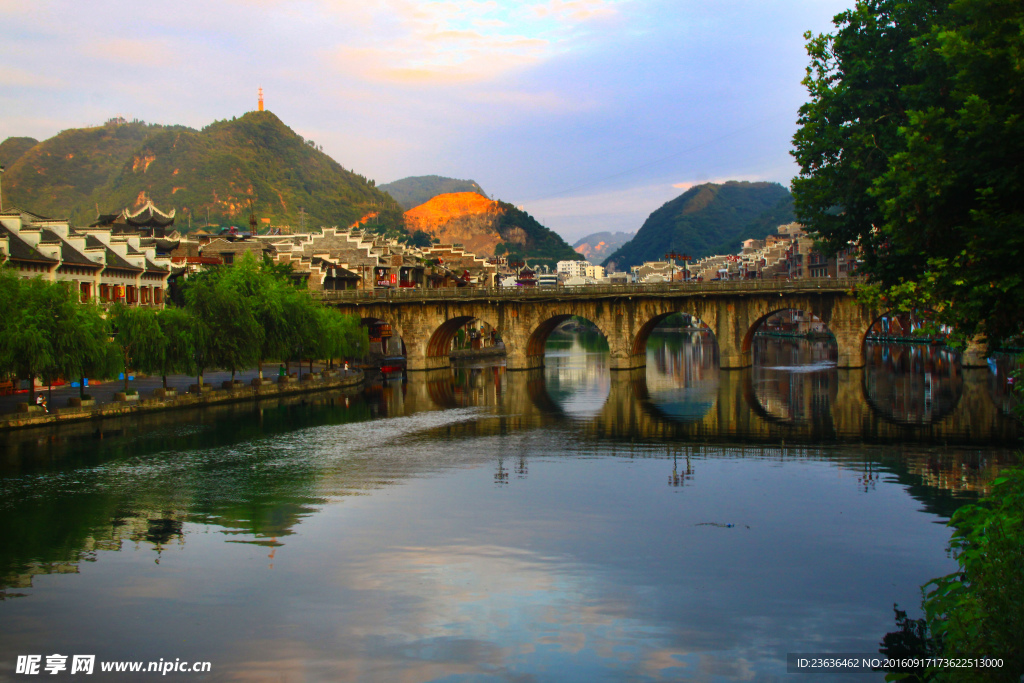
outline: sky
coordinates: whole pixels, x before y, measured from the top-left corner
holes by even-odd
[[[434,174],[477,181],[488,195],[520,206],[570,241],[601,230],[636,232],[650,213],[694,184],[732,179],[789,183],[798,170],[789,154],[799,108],[807,96],[801,83],[807,64],[804,31],[829,32],[832,17],[852,4],[854,0],[502,0],[417,2],[410,0],[178,0],[172,3],[125,1],[0,0],[5,39],[0,42],[0,137],[29,136],[44,140],[64,129],[99,124],[114,116],[197,128],[256,109],[257,87],[264,88],[266,107],[344,166],[382,184],[409,176]]]

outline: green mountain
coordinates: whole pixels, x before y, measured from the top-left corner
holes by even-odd
[[[75,224],[89,224],[98,212],[111,213],[142,204],[148,196],[162,210],[177,209],[176,227],[183,230],[211,225],[247,226],[251,207],[260,228],[272,226],[313,229],[322,225],[347,226],[370,216],[366,228],[396,237],[405,235],[400,206],[365,177],[347,170],[280,121],[272,112],[249,112],[236,119],[215,122],[200,131],[183,127],[148,126],[136,123],[66,131],[33,147],[11,167],[12,182],[4,175],[4,193],[11,201],[38,213],[69,218]]]
[[[13,164],[30,149],[39,143],[34,138],[26,137],[11,137],[0,143],[0,166],[9,167]]]
[[[729,181],[723,184],[706,184],[693,187],[677,198],[665,204],[650,215],[634,238],[619,248],[605,260],[604,265],[622,270],[647,261],[663,260],[666,253],[675,252],[697,258],[717,254],[737,253],[743,240],[752,238],[763,239],[780,225],[794,221],[792,197],[786,188],[778,183]]]
[[[36,144],[19,156],[5,171],[3,181],[5,199],[37,214],[59,218],[67,218],[77,211],[79,215],[79,223],[93,221],[97,208],[92,204],[94,192],[111,178],[146,138],[164,127],[134,122],[120,125],[109,123],[103,126],[81,129],[68,129],[51,138]],[[124,205],[113,208],[101,203],[100,210],[106,212],[119,211]]]
[[[564,239],[552,230],[544,226],[527,213],[506,202],[498,201],[499,212],[498,231],[503,241],[499,246],[510,262],[523,261],[532,265],[544,265],[554,268],[559,260],[580,260],[584,257],[575,251]]]
[[[437,196],[444,194],[463,192],[473,192],[485,197],[488,197],[475,181],[454,179],[433,175],[427,176],[417,176],[404,178],[390,183],[380,185],[379,189],[389,194],[406,210],[422,205]]]

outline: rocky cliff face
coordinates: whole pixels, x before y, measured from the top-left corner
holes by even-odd
[[[440,195],[421,205],[407,211],[404,215],[406,229],[410,233],[421,230],[440,240],[444,244],[461,244],[468,250],[480,256],[493,256],[495,248],[499,242],[505,241],[498,232],[499,222],[502,211],[497,202],[472,192],[459,192]]]

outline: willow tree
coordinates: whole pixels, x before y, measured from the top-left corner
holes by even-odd
[[[158,313],[157,320],[162,336],[161,348],[157,357],[153,358],[156,363],[149,368],[153,373],[161,375],[163,388],[168,389],[167,375],[180,373],[191,375],[196,366],[195,355],[198,324],[191,312],[185,309],[176,307],[168,307]]]
[[[255,269],[255,264],[244,259],[230,268],[220,268],[202,273],[189,279],[184,289],[186,306],[196,318],[195,355],[200,385],[203,371],[206,367],[219,367],[231,370],[233,379],[237,371],[250,366],[256,362],[263,335],[262,329],[257,321],[255,307],[252,297],[247,295],[243,283],[250,269]]]
[[[114,343],[120,351],[123,368],[123,377],[125,394],[129,391],[128,383],[130,370],[156,367],[159,363],[166,342],[157,319],[157,311],[147,307],[137,307],[115,304],[110,311],[113,330]]]

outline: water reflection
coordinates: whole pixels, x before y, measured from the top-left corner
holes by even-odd
[[[549,336],[546,344],[544,378],[544,388],[553,403],[557,405],[560,413],[577,419],[594,417],[602,411],[609,394],[610,382],[607,360],[608,345],[604,337],[595,329],[585,327],[573,332],[558,329]]]
[[[931,424],[940,421],[955,410],[963,391],[963,376],[956,353],[944,347],[922,344],[890,343],[868,343],[866,352],[868,365],[865,374],[865,390],[870,403],[888,418],[899,423],[916,424]]]
[[[839,380],[836,368],[837,348],[834,342],[815,339],[755,337],[753,348],[754,366],[750,372],[754,398],[766,417],[784,423],[817,425],[819,430],[827,430],[826,423],[830,420],[832,407],[836,402]]]
[[[216,679],[271,677],[286,680],[637,680],[782,678],[789,651],[870,652],[890,624],[892,603],[917,604],[920,583],[951,570],[942,520],[989,485],[1011,452],[984,447],[1015,433],[991,398],[987,371],[959,374],[963,388],[953,410],[927,424],[900,423],[867,403],[865,372],[784,370],[820,352],[765,347],[769,365],[741,372],[719,372],[706,339],[668,336],[651,344],[646,370],[612,374],[601,352],[573,342],[553,353],[545,370],[522,372],[479,366],[412,374],[353,394],[343,392],[120,421],[5,434],[0,485],[0,584],[8,601],[0,602],[0,663],[33,652],[90,652],[106,659],[156,659],[170,655],[214,662]],[[921,383],[895,384],[919,392]]]

